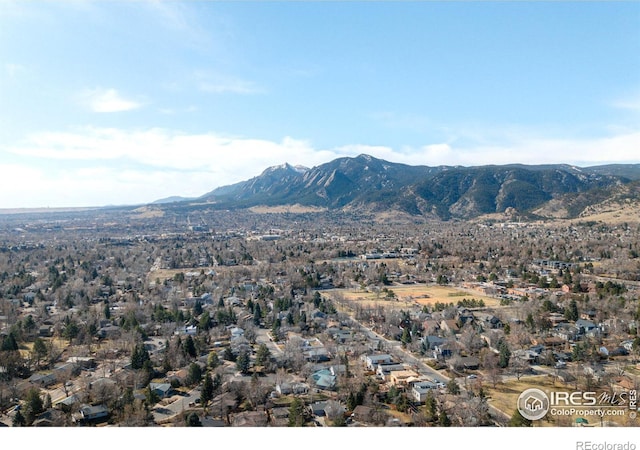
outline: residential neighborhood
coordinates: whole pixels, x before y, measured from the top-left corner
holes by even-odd
[[[397,427],[516,426],[518,393],[527,388],[586,390],[613,395],[637,390],[640,379],[639,228],[637,223],[536,222],[509,225],[496,219],[461,222],[421,222],[355,219],[343,214],[260,214],[216,211],[201,213],[195,229],[193,217],[140,217],[124,214],[118,221],[97,215],[28,217],[4,216],[0,223],[0,420],[5,426],[162,427]],[[637,426],[633,416],[590,421],[590,426]],[[579,417],[561,416],[538,421],[534,426],[575,426]]]

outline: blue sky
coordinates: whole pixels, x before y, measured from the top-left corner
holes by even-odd
[[[0,169],[2,176],[0,208],[74,206],[144,203],[171,195],[198,196],[216,187],[253,177],[269,166],[287,162],[311,167],[339,157],[366,153],[395,162],[426,165],[453,165],[566,163],[584,166],[617,162],[640,163],[640,2],[474,2],[206,1],[5,1],[0,2]]]

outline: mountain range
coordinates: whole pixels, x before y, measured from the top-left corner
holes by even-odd
[[[637,201],[640,196],[640,164],[623,164],[582,167],[561,164],[555,165],[490,165],[470,167],[456,166],[415,166],[385,161],[365,154],[354,157],[343,157],[312,168],[285,164],[268,168],[256,177],[231,185],[220,187],[196,199],[169,198],[155,203],[173,202],[206,204],[215,208],[234,209],[261,206],[276,206],[297,205],[334,210],[382,212],[392,210],[424,217],[444,220],[473,218],[482,215],[510,211],[533,217],[577,217],[584,211],[599,203],[627,198]]]

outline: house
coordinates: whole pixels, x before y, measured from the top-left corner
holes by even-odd
[[[445,339],[438,336],[430,335],[429,335],[422,338],[422,341],[427,351],[428,350],[434,350],[436,346],[438,346],[443,344],[447,341]]]
[[[513,357],[525,362],[532,364],[538,363],[539,354],[534,351],[530,350],[523,349],[521,350],[515,350],[513,353]]]
[[[456,347],[454,343],[447,341],[440,345],[436,345],[433,351],[433,357],[437,359],[442,359],[447,358],[452,356]]]
[[[400,340],[402,336],[404,331],[401,327],[394,325],[388,325],[385,330],[384,335],[389,339],[396,340]]]
[[[23,298],[24,302],[28,303],[28,304],[32,305],[36,298],[36,294],[33,292],[29,292],[25,294],[24,294]]]
[[[55,407],[56,408],[69,411],[73,406],[74,405],[79,402],[79,398],[74,394],[58,402],[54,405]]]
[[[503,328],[503,324],[501,320],[497,317],[491,314],[484,314],[476,313],[476,318],[480,324],[484,329],[496,329]]]
[[[109,323],[100,328],[97,333],[97,336],[102,339],[111,339],[119,337],[121,333],[120,327]]]
[[[232,421],[231,426],[236,427],[266,427],[268,424],[268,416],[266,411],[244,411],[239,413],[234,416]]]
[[[242,300],[239,298],[235,296],[234,296],[227,298],[225,302],[226,302],[227,306],[233,307],[234,306],[242,306],[243,304]]]
[[[393,370],[389,372],[388,378],[390,383],[397,386],[407,386],[408,384],[417,380],[419,376],[419,374],[413,370],[401,369],[403,370]]]
[[[57,381],[54,373],[35,373],[28,378],[28,381],[33,384],[38,385],[44,387],[49,386],[53,384]]]
[[[188,335],[193,336],[197,334],[197,326],[193,325],[188,325],[190,326],[185,326],[179,327],[175,330],[174,334],[177,335]]]
[[[460,328],[457,321],[452,319],[448,319],[446,320],[442,320],[440,323],[440,328],[447,333],[454,334],[458,333],[460,330]]]
[[[244,337],[244,333],[245,333],[243,329],[239,327],[234,327],[230,329],[231,339],[236,339]]]
[[[202,427],[223,427],[226,425],[224,421],[225,420],[216,419],[211,416],[206,416],[201,418],[201,421]]]
[[[80,367],[75,364],[71,363],[61,363],[54,368],[53,371],[56,376],[58,381],[62,381],[64,377],[68,377],[76,375],[80,373]]]
[[[596,325],[596,324],[589,320],[582,319],[578,319],[575,323],[575,328],[579,337],[584,335],[592,337],[598,336],[600,333],[600,331]]]
[[[330,361],[331,357],[327,349],[323,347],[318,348],[311,348],[303,352],[305,360],[313,362],[323,362]]]
[[[353,332],[350,330],[344,330],[333,328],[327,330],[327,333],[331,335],[332,339],[336,342],[342,344],[349,341],[353,339]]]
[[[98,421],[107,418],[109,415],[109,410],[103,405],[92,406],[87,404],[81,406],[78,414],[74,416],[74,421],[79,422],[87,422]]]
[[[371,422],[373,418],[373,409],[370,407],[362,405],[358,405],[353,411],[352,415],[355,420],[364,423]]]
[[[597,314],[595,310],[590,310],[588,311],[583,312],[580,314],[580,318],[588,321],[593,320],[596,316]]]
[[[319,402],[315,402],[310,405],[310,409],[312,414],[317,417],[321,417],[326,416],[326,414],[325,410],[327,406],[327,402],[325,401],[321,401]]]
[[[161,398],[161,399],[166,398],[170,396],[172,391],[172,386],[168,383],[155,383],[153,382],[149,384],[149,389]]]
[[[464,307],[463,309],[458,309],[457,313],[458,323],[462,325],[463,326],[468,323],[473,323],[473,322],[475,318],[473,313]]]
[[[281,395],[298,394],[306,394],[309,390],[309,385],[305,383],[292,383],[284,382],[276,384],[276,392]]]
[[[464,356],[466,357],[461,357],[461,363],[465,370],[476,370],[478,369],[480,364],[480,360],[476,357],[470,356]]]
[[[567,322],[567,321],[563,314],[557,313],[548,313],[547,315],[547,319],[551,322],[552,326],[554,326],[558,324]]]
[[[393,357],[388,354],[374,354],[372,355],[363,355],[362,358],[368,370],[377,370],[378,365],[383,364],[391,364],[393,361]]]
[[[622,348],[623,347],[629,352],[633,351],[633,340],[626,340],[621,343]]]
[[[561,323],[552,329],[551,334],[556,337],[563,339],[565,341],[571,341],[575,340],[577,336],[577,332],[576,328],[567,323]]]
[[[552,336],[547,336],[539,339],[535,339],[533,343],[538,343],[546,348],[561,348],[566,345],[566,341],[560,337]]]
[[[376,374],[381,380],[386,381],[388,380],[390,375],[392,371],[400,371],[405,370],[404,364],[400,363],[391,363],[389,364],[379,364],[376,370]]]
[[[326,390],[330,390],[334,389],[336,384],[337,378],[335,374],[329,369],[322,369],[312,374],[311,378],[312,378],[315,384],[319,389]]]
[[[117,383],[114,379],[102,377],[97,379],[89,384],[89,389],[94,390],[111,389],[116,387]]]
[[[428,394],[432,389],[436,389],[437,385],[430,381],[422,381],[413,383],[411,390],[411,395],[414,401],[419,403],[423,403],[426,399]]]
[[[205,293],[201,295],[200,300],[203,306],[204,305],[213,305],[213,297],[211,293]]]
[[[275,427],[284,427],[288,426],[289,407],[275,407],[271,409],[270,415],[271,425]]]
[[[71,357],[67,359],[67,363],[74,364],[78,367],[79,367],[83,369],[88,369],[92,368],[96,366],[96,363],[95,358],[91,357],[82,357],[74,356],[76,357]]]
[[[184,369],[176,370],[178,371],[168,372],[167,375],[166,382],[171,383],[177,383],[183,385],[188,377],[188,370],[183,368]]]
[[[439,323],[437,320],[433,319],[427,319],[422,322],[422,324],[423,330],[425,334],[430,335],[434,333],[440,329]]]
[[[53,335],[53,327],[52,327],[48,325],[44,325],[40,327],[39,328],[38,333],[40,337],[52,337]]]
[[[37,427],[60,427],[65,425],[66,419],[66,415],[62,411],[50,409],[42,413],[37,416],[32,425],[32,426]]]

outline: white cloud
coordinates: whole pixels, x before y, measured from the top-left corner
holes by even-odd
[[[83,101],[89,108],[93,112],[103,113],[120,112],[132,110],[140,108],[142,104],[133,100],[125,98],[115,89],[106,89],[99,88],[86,91],[82,94]]]
[[[357,144],[327,149],[317,149],[309,142],[287,137],[278,142],[212,133],[190,134],[159,128],[129,131],[112,128],[87,127],[70,132],[46,132],[35,134],[19,145],[4,148],[17,163],[0,166],[3,177],[3,189],[0,195],[0,207],[79,206],[149,202],[172,195],[199,196],[217,187],[248,179],[259,174],[267,167],[287,162],[311,167],[345,156],[355,156],[364,153],[393,162],[427,166],[454,165],[569,163],[583,166],[618,162],[625,163],[639,162],[640,132],[629,132],[597,139],[554,139],[510,136],[511,141],[497,145],[456,146],[450,143],[437,143],[415,148],[395,148]]]
[[[614,100],[611,104],[614,108],[629,110],[633,112],[640,112],[640,88],[638,88],[634,91],[630,92],[626,95],[624,97],[620,97]]]

